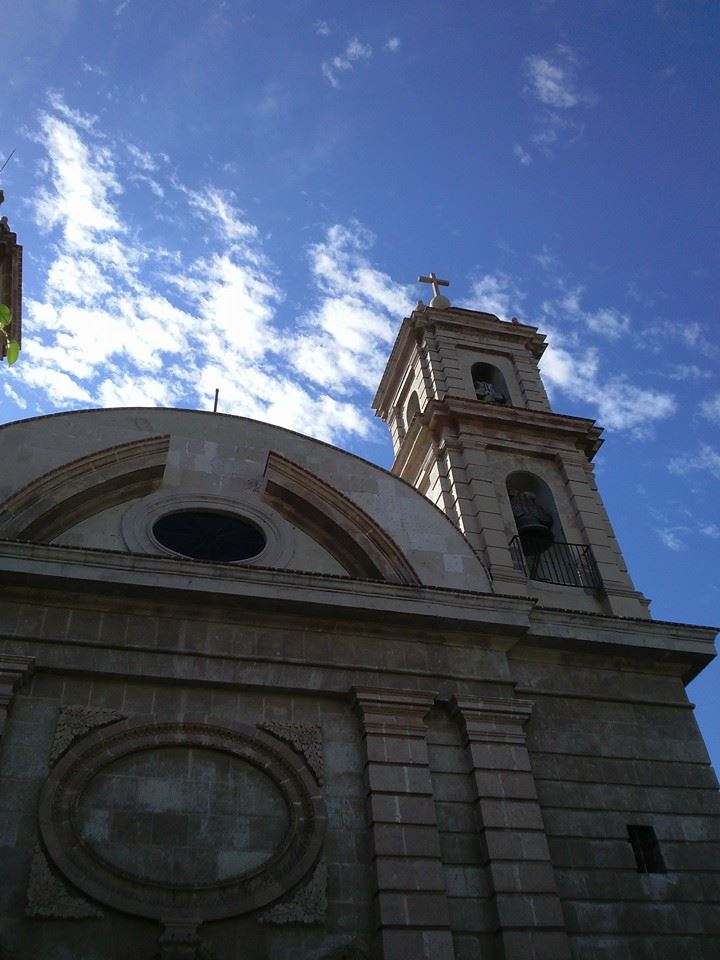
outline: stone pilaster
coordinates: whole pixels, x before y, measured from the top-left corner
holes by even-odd
[[[452,712],[464,731],[471,770],[477,794],[477,812],[498,918],[500,955],[506,960],[569,960],[571,954],[540,807],[538,800],[523,728],[530,716],[532,702],[518,699],[464,697],[451,701]]]
[[[6,719],[10,711],[12,700],[16,692],[31,675],[34,669],[35,660],[31,657],[0,655],[0,740],[3,735]]]
[[[377,955],[384,960],[455,960],[428,757],[425,717],[434,704],[434,697],[428,693],[370,688],[354,688],[355,704],[361,719],[364,740],[368,814],[376,879]]]

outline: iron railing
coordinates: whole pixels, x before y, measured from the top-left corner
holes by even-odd
[[[586,545],[555,542],[541,553],[528,555],[524,550],[519,536],[515,536],[510,543],[510,549],[515,565],[530,579],[559,585],[598,589],[602,589],[602,583],[596,563],[590,547]]]

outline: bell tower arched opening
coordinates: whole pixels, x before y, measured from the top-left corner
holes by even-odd
[[[503,404],[509,403],[509,391],[504,377],[501,371],[493,365],[485,362],[476,362],[471,369],[471,375],[477,399],[483,402]]]
[[[514,472],[507,477],[506,486],[520,542],[527,556],[537,556],[551,547],[555,542],[565,540],[552,493],[546,482],[533,474],[526,472]]]
[[[416,391],[413,391],[410,396],[407,404],[405,418],[408,429],[415,415],[421,412],[420,404],[418,395]]]
[[[517,532],[511,543],[511,551],[515,562],[523,571],[529,579],[565,586],[584,587],[598,589],[601,585],[597,569],[591,551],[582,545],[568,543],[565,536],[552,492],[544,480],[529,472],[520,471],[509,474],[505,483]]]

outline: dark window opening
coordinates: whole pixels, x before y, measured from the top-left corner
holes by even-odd
[[[666,869],[658,840],[653,827],[644,825],[628,825],[627,830],[636,860],[638,871],[642,873],[665,873]]]
[[[188,510],[170,513],[157,520],[153,527],[153,533],[160,544],[177,553],[193,559],[221,562],[231,562],[249,559],[258,555],[266,544],[265,536],[257,526],[235,515],[203,510]]]
[[[476,395],[476,399],[486,403],[505,404],[509,402],[509,394],[505,380],[500,370],[492,365],[487,363],[477,362],[471,367],[471,374]]]
[[[417,392],[413,391],[409,399],[406,410],[406,418],[408,429],[411,424],[415,416],[421,412],[420,404]]]

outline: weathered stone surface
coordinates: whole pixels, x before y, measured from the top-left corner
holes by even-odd
[[[304,757],[319,783],[323,783],[324,760],[322,746],[322,733],[319,724],[306,724],[273,721],[264,723],[261,727],[289,744]]]
[[[31,657],[6,655],[0,657],[0,738],[2,738],[7,715],[10,709],[13,697],[16,692],[31,676],[34,669],[35,659]]]
[[[168,922],[163,924],[163,929],[159,939],[159,945],[158,960],[218,960],[216,953],[201,939],[196,921],[191,920],[186,922]]]
[[[124,718],[123,714],[111,709],[73,705],[63,707],[59,715],[50,755],[50,763],[55,764],[75,741],[97,727],[102,727]]]
[[[327,866],[321,861],[316,867],[310,879],[289,899],[276,904],[258,916],[258,922],[262,924],[275,924],[280,925],[296,923],[301,924],[323,924],[326,918],[327,908]]]
[[[46,857],[40,847],[36,846],[33,857],[28,884],[25,915],[35,918],[65,920],[93,918],[103,918],[104,912],[76,891],[72,892],[67,885],[50,866]]]

